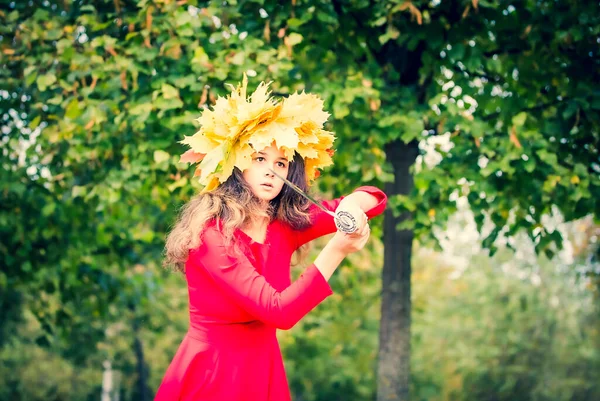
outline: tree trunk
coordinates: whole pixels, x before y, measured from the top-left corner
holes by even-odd
[[[410,347],[411,277],[411,256],[413,236],[413,230],[396,230],[396,225],[410,217],[409,213],[404,213],[398,217],[394,217],[389,209],[385,213],[384,228],[384,263],[382,277],[382,295],[378,373],[377,401],[407,401],[409,397]],[[388,196],[400,194],[408,195],[413,187],[413,178],[409,169],[414,163],[418,154],[418,142],[406,144],[398,140],[387,145],[385,150],[387,159],[393,165],[395,181],[386,184],[385,191]]]
[[[141,401],[150,401],[150,390],[147,383],[148,373],[143,350],[143,344],[140,338],[139,331],[139,325],[138,318],[134,317],[133,323],[134,335],[134,351],[136,358],[137,384],[136,395],[135,399]]]

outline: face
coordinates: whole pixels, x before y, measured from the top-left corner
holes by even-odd
[[[289,161],[284,157],[284,153],[272,145],[259,152],[254,153],[252,157],[252,165],[243,172],[243,177],[250,186],[255,196],[264,201],[268,202],[275,198],[281,192],[284,182],[273,174],[269,169],[270,168],[283,177],[287,178],[289,167]]]

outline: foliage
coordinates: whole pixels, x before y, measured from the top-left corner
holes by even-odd
[[[102,377],[102,370],[94,366],[95,360],[93,355],[86,355],[86,363],[76,367],[71,361],[60,356],[60,351],[55,347],[50,348],[37,345],[32,340],[43,331],[37,320],[32,315],[26,315],[16,331],[17,336],[13,336],[0,350],[0,400],[12,400],[33,401],[37,400],[58,401],[85,401],[98,399]]]
[[[561,243],[556,232],[547,232],[541,223],[541,216],[550,212],[552,205],[558,206],[569,221],[598,210],[600,166],[598,162],[599,123],[598,60],[597,38],[600,31],[598,5],[589,3],[566,4],[522,2],[513,5],[503,2],[407,2],[403,4],[334,1],[327,11],[332,23],[322,27],[331,34],[326,36],[316,26],[320,10],[313,14],[296,10],[307,22],[297,29],[306,37],[297,48],[300,60],[312,61],[302,77],[320,92],[331,95],[337,131],[344,134],[340,143],[347,158],[366,157],[365,149],[382,149],[387,142],[399,138],[403,141],[420,140],[430,144],[431,152],[443,156],[435,169],[417,169],[414,196],[394,198],[397,211],[406,210],[414,213],[413,227],[421,234],[431,233],[431,226],[445,224],[448,215],[454,211],[452,194],[467,195],[481,230],[487,215],[496,225],[485,245],[490,247],[504,225],[512,234],[524,228],[544,251],[551,242]],[[368,162],[363,164],[360,173],[364,179],[377,174]],[[341,176],[353,163],[340,163],[333,176]],[[530,183],[526,191],[521,190],[524,182]],[[594,73],[578,74],[580,68]],[[338,183],[340,190],[347,182]]]
[[[450,266],[429,267],[416,272],[415,283],[413,354],[415,400],[477,400],[493,398],[499,400],[584,400],[597,398],[600,388],[595,378],[600,372],[598,320],[598,305],[593,303],[592,295],[578,279],[574,271],[558,262],[540,257],[536,266],[520,262],[513,252],[503,249],[492,259],[479,255],[474,257],[468,270],[458,279]],[[422,288],[417,284],[422,278],[435,287],[436,297],[430,296],[433,288]]]
[[[421,141],[424,164],[414,170],[415,188],[411,196],[393,196],[389,201],[394,212],[409,211],[414,217],[406,226],[428,236],[454,212],[457,195],[467,195],[481,230],[487,218],[496,224],[484,246],[493,248],[496,235],[525,229],[541,250],[552,252],[551,242],[561,242],[561,235],[545,226],[541,218],[556,204],[569,221],[598,211],[599,187],[598,147],[599,137],[598,45],[600,10],[595,2],[413,1],[250,1],[208,2],[77,0],[73,1],[14,2],[0,10],[1,60],[0,114],[2,119],[0,173],[0,345],[6,344],[22,321],[21,310],[30,310],[42,326],[35,343],[60,350],[60,357],[80,367],[107,336],[107,328],[124,325],[130,347],[142,321],[146,330],[168,331],[169,306],[164,274],[158,268],[164,236],[178,208],[198,190],[195,182],[177,157],[185,150],[176,142],[193,131],[192,120],[219,95],[227,92],[223,82],[237,83],[246,71],[254,82],[272,79],[274,92],[283,95],[305,89],[322,95],[332,113],[331,130],[337,133],[335,165],[320,181],[320,190],[340,194],[361,183],[379,185],[394,178],[385,157],[391,143]],[[355,396],[369,395],[369,368],[364,369]],[[439,153],[441,160],[435,168],[427,168],[427,158]],[[352,382],[340,377],[335,384],[347,390]],[[116,356],[114,349],[101,347],[104,358]],[[136,371],[135,362],[128,362],[120,368]]]
[[[596,399],[600,394],[596,378],[600,372],[599,306],[590,289],[573,268],[560,261],[540,257],[533,263],[522,260],[511,250],[503,248],[491,258],[481,250],[468,260],[466,269],[450,264],[448,256],[420,247],[416,252],[413,282],[413,394],[416,400],[479,400],[484,399],[574,401]],[[291,331],[279,333],[291,386],[296,400],[314,401],[343,399],[361,401],[374,399],[376,346],[378,340],[381,243],[377,242],[369,251],[357,255],[344,265],[332,284],[336,293]],[[98,395],[99,369],[90,369],[101,364],[102,349],[110,348],[116,360],[122,360],[122,399],[131,399],[135,375],[135,358],[129,342],[130,329],[117,325],[109,329],[109,338],[100,344],[100,350],[89,356],[84,370],[71,377],[74,368],[52,352],[27,343],[30,333],[20,332],[24,339],[3,348],[1,356],[6,365],[0,375],[0,399],[49,400],[48,391],[55,391],[56,399],[85,400],[88,395]],[[143,328],[141,336],[145,342],[152,388],[157,386],[186,329],[186,295],[179,276],[172,276],[166,286],[171,292],[171,303],[164,308],[174,311],[169,317],[172,326],[159,331]],[[49,375],[50,381],[38,382],[45,365],[48,372],[63,372]],[[5,396],[11,387],[20,389],[20,398]]]
[[[516,252],[503,246],[492,258],[482,249],[467,260],[466,266],[456,266],[449,262],[448,256],[419,247],[414,258],[413,290],[412,363],[412,393],[415,400],[431,401],[454,400],[474,401],[483,399],[569,401],[597,399],[600,395],[600,387],[595,379],[600,373],[599,331],[599,306],[588,286],[589,280],[580,278],[574,268],[557,259],[551,260],[541,256],[528,261],[519,256],[529,245],[524,237]],[[282,338],[291,383],[298,400],[374,400],[375,379],[374,372],[379,316],[379,268],[381,261],[376,247],[373,254],[366,254],[343,269],[333,285],[340,295],[302,321],[300,326]]]
[[[378,241],[373,247],[349,258],[332,279],[331,283],[334,293],[324,304],[308,315],[291,331],[278,333],[281,343],[291,388],[295,400],[315,401],[320,400],[370,400],[375,398],[375,379],[380,307],[380,273],[382,244]],[[325,239],[319,241],[324,245]],[[297,275],[301,269],[296,269]]]

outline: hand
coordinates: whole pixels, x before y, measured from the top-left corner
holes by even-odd
[[[361,230],[351,234],[346,234],[338,230],[328,244],[333,247],[338,251],[346,255],[352,253],[356,252],[360,250],[364,247],[368,240],[370,236],[370,228],[367,223]]]
[[[358,204],[348,199],[343,199],[340,203],[335,211],[336,214],[341,211],[349,214],[355,219],[357,226],[357,230],[353,233],[349,235],[360,236],[360,234],[368,223],[368,219],[365,213]]]

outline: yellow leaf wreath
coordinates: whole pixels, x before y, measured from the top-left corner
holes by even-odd
[[[181,156],[180,162],[199,163],[195,175],[200,176],[199,181],[204,187],[202,192],[207,192],[216,188],[230,177],[235,166],[242,171],[250,167],[252,154],[270,146],[274,142],[277,147],[282,150],[289,161],[293,159],[295,151],[304,159],[308,185],[319,175],[318,169],[331,165],[333,152],[331,147],[335,139],[334,133],[323,130],[324,124],[329,116],[323,109],[323,101],[315,95],[304,93],[294,93],[279,102],[270,97],[269,84],[261,82],[253,94],[247,97],[247,78],[244,73],[243,82],[236,88],[232,87],[232,93],[227,97],[219,97],[212,110],[206,109],[197,120],[202,128],[192,136],[186,136],[181,142],[191,148]]]

